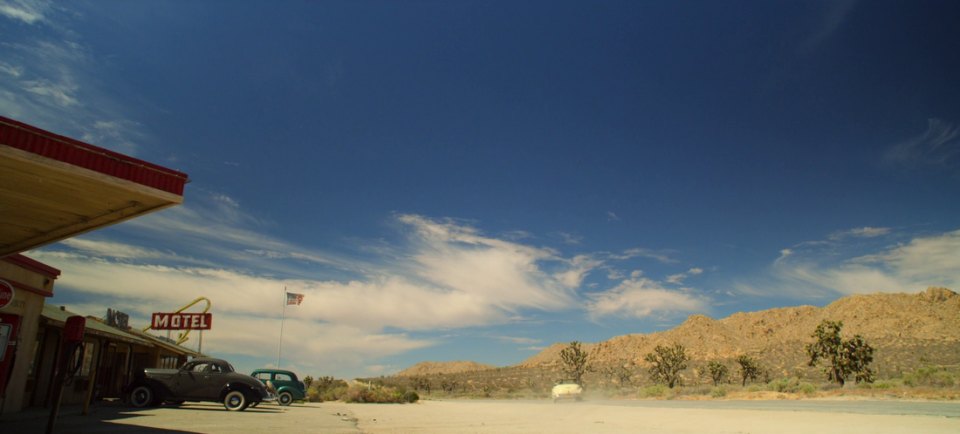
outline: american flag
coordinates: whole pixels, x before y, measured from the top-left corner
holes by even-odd
[[[286,301],[286,305],[299,305],[302,303],[304,296],[303,294],[293,293],[286,293],[287,297]]]

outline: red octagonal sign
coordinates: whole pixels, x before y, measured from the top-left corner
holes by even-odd
[[[5,307],[10,304],[14,297],[14,290],[12,286],[6,281],[0,280],[0,308]]]

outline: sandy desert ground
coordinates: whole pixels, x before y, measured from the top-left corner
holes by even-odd
[[[89,416],[80,415],[79,409],[68,409],[58,420],[55,431],[59,434],[225,433],[312,432],[329,434],[436,433],[733,433],[741,434],[782,433],[906,433],[915,434],[960,433],[960,402],[869,401],[865,400],[743,401],[727,400],[706,402],[662,401],[596,401],[553,403],[549,401],[471,400],[428,401],[412,404],[296,403],[288,407],[266,404],[239,413],[226,411],[217,403],[189,403],[179,407],[166,406],[146,409],[134,409],[118,404],[97,406]],[[21,433],[44,432],[48,411],[33,410],[18,414],[0,416],[0,432]]]
[[[427,401],[406,405],[383,405],[324,403],[321,407],[355,418],[360,431],[366,433],[636,433],[820,433],[960,433],[960,403],[945,403],[948,416],[936,415],[868,414],[850,412],[849,403],[843,403],[839,412],[803,409],[795,410],[779,410],[735,409],[728,405],[723,408],[673,408],[656,406],[583,402],[554,404],[548,401]]]

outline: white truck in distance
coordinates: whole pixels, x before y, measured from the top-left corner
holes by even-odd
[[[552,389],[552,396],[554,403],[561,399],[573,399],[580,402],[583,389],[581,385],[572,380],[560,380]]]

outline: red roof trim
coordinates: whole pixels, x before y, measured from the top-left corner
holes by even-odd
[[[11,284],[15,289],[22,290],[36,294],[46,297],[52,297],[54,292],[38,288],[10,279],[4,278],[3,280]]]
[[[0,143],[38,155],[164,191],[182,196],[185,184],[189,181],[187,174],[144,161],[37,128],[24,123],[0,116]]]
[[[56,279],[61,274],[60,270],[20,254],[14,254],[0,258],[2,260],[32,271],[39,273],[51,278]]]

